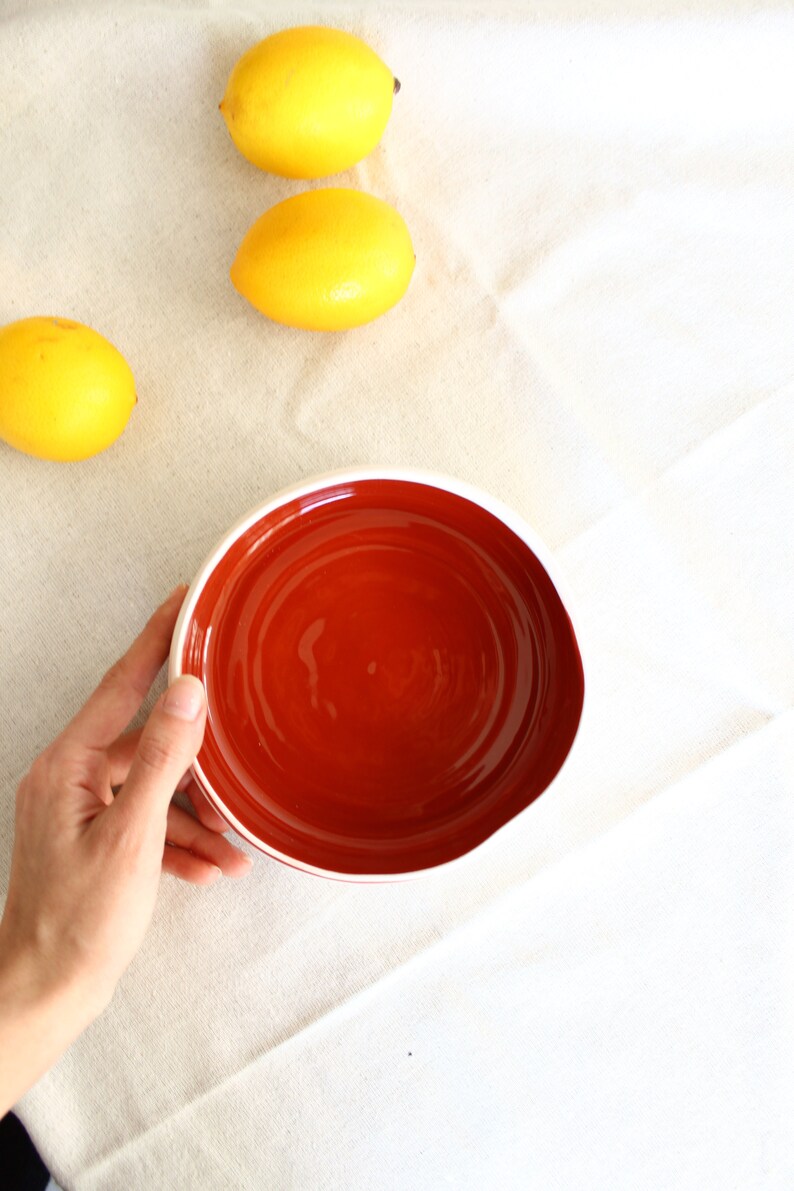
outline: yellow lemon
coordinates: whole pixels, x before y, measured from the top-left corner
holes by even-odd
[[[347,329],[369,322],[393,306],[407,289],[416,261],[408,229],[399,213],[384,201],[358,191],[334,188],[308,191],[281,202],[262,215],[245,236],[230,271],[235,288],[267,317],[289,326],[326,331]]]
[[[12,446],[28,454],[50,460],[71,461],[80,460],[99,453],[116,440],[124,429],[136,400],[133,376],[123,356],[105,339],[91,328],[67,319],[51,317],[32,317],[0,327],[0,437]]]
[[[346,170],[369,154],[383,135],[391,111],[393,95],[400,85],[376,53],[356,36],[332,28],[309,26],[289,29],[270,36],[247,51],[233,68],[220,108],[235,145],[247,159],[260,168],[284,177],[305,179],[318,178]]]

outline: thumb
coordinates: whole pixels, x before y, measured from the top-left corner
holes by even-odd
[[[196,756],[201,746],[206,722],[206,700],[203,686],[199,678],[184,674],[175,680],[156,704],[144,728],[126,780],[115,801],[119,811],[146,818],[161,816],[163,823],[177,783]]]

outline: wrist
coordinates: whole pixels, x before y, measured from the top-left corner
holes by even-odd
[[[106,991],[85,975],[66,969],[34,942],[15,938],[3,920],[0,924],[0,1004],[8,1010],[57,1014],[64,1033],[72,1032],[74,1037],[90,1024],[106,1007],[112,994],[112,990]]]
[[[32,948],[15,944],[0,925],[0,1117],[60,1058],[67,1048],[101,1011],[102,1000],[89,995],[78,981],[59,978]]]

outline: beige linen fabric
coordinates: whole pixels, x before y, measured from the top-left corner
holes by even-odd
[[[431,467],[479,484],[520,510],[555,552],[579,606],[588,695],[581,733],[564,773],[540,801],[460,865],[409,886],[347,887],[302,875],[260,857],[247,881],[198,892],[165,879],[152,930],[109,1009],[19,1107],[58,1182],[71,1191],[271,1189],[275,1191],[584,1191],[782,1191],[793,1186],[791,964],[794,635],[792,622],[794,161],[794,17],[788,5],[561,3],[532,7],[273,4],[45,5],[9,2],[0,7],[0,321],[49,312],[91,323],[123,350],[136,376],[140,400],[125,436],[106,454],[74,467],[43,463],[0,448],[0,674],[0,882],[6,887],[16,781],[169,589],[192,574],[219,535],[246,510],[287,483],[339,466],[376,462]],[[382,146],[339,181],[395,203],[413,232],[418,265],[406,299],[378,323],[341,336],[310,335],[264,322],[231,288],[227,270],[244,231],[266,207],[303,187],[259,173],[236,153],[216,109],[230,68],[243,49],[269,31],[318,19],[365,36],[403,82]]]

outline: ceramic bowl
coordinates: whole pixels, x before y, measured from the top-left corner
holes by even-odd
[[[348,881],[396,880],[418,875],[461,858],[524,810],[553,780],[571,749],[583,708],[584,682],[579,648],[557,568],[540,540],[518,515],[484,492],[449,477],[400,469],[359,469],[326,475],[280,492],[233,526],[203,563],[186,596],[173,637],[168,677],[190,672],[204,681],[209,706],[205,740],[193,768],[197,783],[232,828],[261,851],[302,871]]]

